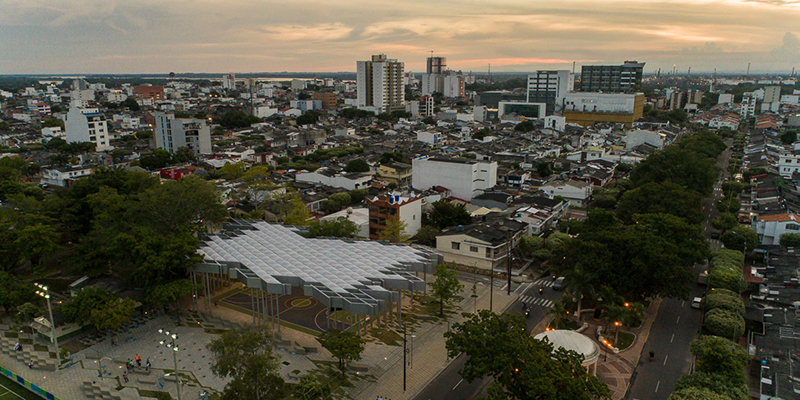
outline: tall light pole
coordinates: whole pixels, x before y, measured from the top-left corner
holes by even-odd
[[[161,340],[159,344],[173,350],[174,370],[178,400],[181,400],[181,391],[179,377],[178,373],[177,358],[177,353],[179,350],[178,346],[175,343],[178,337],[176,333],[171,333],[162,329],[159,329],[158,332],[164,334],[168,337],[167,341]]]
[[[49,289],[48,287],[38,283],[34,284],[41,290],[37,290],[36,294],[46,299],[49,315],[51,327],[51,342],[55,344],[56,350],[56,357],[58,361],[58,364],[60,364],[60,354],[57,339],[55,322],[53,316],[51,304],[50,299]]]

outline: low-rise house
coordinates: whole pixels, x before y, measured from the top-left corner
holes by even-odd
[[[504,269],[508,262],[509,250],[515,248],[519,239],[527,233],[527,224],[517,221],[506,219],[497,219],[484,222],[480,222],[464,226],[449,227],[436,237],[436,249],[443,256],[444,262],[464,265],[486,270]]]
[[[593,187],[592,183],[570,179],[562,182],[552,182],[542,186],[540,188],[547,196],[554,199],[559,196],[568,201],[570,205],[582,207],[588,203],[593,191]]]
[[[389,163],[381,164],[378,171],[377,175],[380,179],[400,184],[401,183],[405,183],[410,181],[412,176],[412,165],[398,162],[391,162]]]
[[[334,221],[340,218],[344,218],[354,223],[358,228],[357,236],[364,239],[369,238],[370,227],[369,226],[369,212],[368,208],[353,208],[349,207],[345,209],[322,217],[319,220],[327,220]]]
[[[70,168],[58,168],[44,169],[42,172],[42,178],[41,183],[51,185],[63,187],[69,187],[76,179],[87,176],[92,175],[92,168],[81,166]]]
[[[369,239],[378,239],[380,234],[387,226],[387,221],[391,219],[400,220],[405,226],[404,233],[411,236],[415,235],[422,226],[422,197],[414,195],[410,196],[396,193],[391,193],[387,196],[376,196],[372,198],[367,198],[369,214]]]

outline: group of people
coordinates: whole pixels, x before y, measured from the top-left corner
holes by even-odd
[[[128,374],[134,371],[134,368],[138,367],[141,368],[142,366],[141,356],[137,354],[134,359],[128,359],[126,365],[126,372],[121,376],[126,384],[129,381]],[[146,361],[145,367],[145,371],[149,371],[151,364],[148,357]]]

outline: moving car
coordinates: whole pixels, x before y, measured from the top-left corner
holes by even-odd
[[[700,309],[701,307],[702,298],[700,297],[694,297],[691,304],[691,307],[696,309]]]
[[[552,287],[553,287],[554,290],[559,290],[563,287],[564,277],[558,277],[554,282]]]

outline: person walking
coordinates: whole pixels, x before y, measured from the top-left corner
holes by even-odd
[[[128,383],[129,379],[128,376],[128,372],[125,372],[123,375],[123,379],[125,383]]]
[[[136,362],[139,367],[141,367],[141,359],[139,355],[137,354],[135,357]]]

